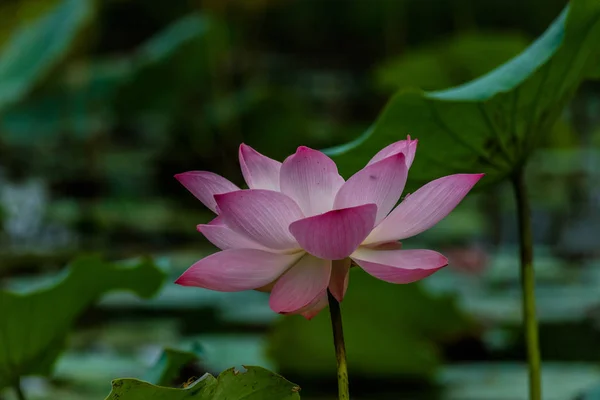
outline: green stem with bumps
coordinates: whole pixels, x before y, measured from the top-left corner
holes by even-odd
[[[513,177],[513,183],[516,199],[520,239],[521,282],[522,290],[522,306],[524,322],[525,338],[527,349],[527,354],[529,377],[529,400],[541,400],[541,359],[539,346],[538,325],[536,316],[535,293],[535,273],[533,263],[533,242],[530,209],[527,193],[523,170],[521,170]]]
[[[328,291],[328,297],[331,320],[337,363],[337,369],[338,391],[339,400],[349,400],[349,381],[348,377],[346,353],[343,332],[341,312],[339,303],[335,297]]]

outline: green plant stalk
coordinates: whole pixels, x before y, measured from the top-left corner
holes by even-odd
[[[21,383],[20,379],[16,381],[13,386],[15,392],[18,400],[27,400],[21,385]]]
[[[527,190],[524,177],[524,172],[522,169],[517,172],[513,178],[513,183],[516,200],[517,211],[520,240],[520,251],[522,298],[522,306],[524,322],[525,339],[527,350],[527,354],[529,377],[529,400],[541,400],[541,360],[539,347],[538,326],[536,316],[535,293],[535,273],[533,263],[533,243],[530,208],[527,194]]]
[[[333,335],[335,349],[337,362],[337,369],[338,391],[339,400],[349,400],[349,381],[348,377],[346,353],[343,332],[341,312],[339,303],[335,297],[328,291],[328,295],[329,307],[331,319]]]

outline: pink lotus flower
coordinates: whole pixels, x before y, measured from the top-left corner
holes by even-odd
[[[250,290],[270,291],[270,307],[277,313],[298,313],[310,319],[327,305],[327,289],[339,301],[343,300],[348,284],[348,273],[352,261],[374,277],[392,283],[402,284],[420,280],[447,265],[447,258],[433,250],[401,250],[399,241],[418,234],[432,227],[455,208],[483,174],[457,174],[434,180],[407,197],[395,208],[405,186],[408,171],[415,156],[417,141],[409,138],[386,147],[374,156],[365,167],[346,181],[339,174],[335,163],[323,153],[303,146],[281,163],[264,156],[245,144],[240,145],[239,158],[242,172],[249,189],[243,190],[224,178],[211,172],[197,171],[186,172],[175,176],[185,187],[218,216],[208,224],[196,227],[209,241],[222,250],[195,263],[177,280],[177,284],[227,292]]]

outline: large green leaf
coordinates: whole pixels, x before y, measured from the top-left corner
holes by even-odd
[[[89,0],[64,0],[47,14],[16,31],[0,53],[0,109],[26,95],[44,74],[57,64],[68,51],[82,30],[89,22],[93,13],[93,2]]]
[[[135,265],[128,265],[107,263],[96,257],[85,257],[77,260],[49,286],[27,291],[18,291],[0,290],[0,369],[0,388],[14,383],[21,375],[45,375],[51,372],[54,361],[61,351],[67,334],[76,318],[91,304],[106,292],[117,290],[126,290],[131,291],[144,298],[148,298],[155,294],[160,287],[165,277],[165,273],[150,261],[139,262]]]
[[[207,374],[191,385],[183,389],[178,389],[156,386],[146,382],[134,379],[120,379],[113,381],[113,388],[106,400],[193,400],[290,400],[299,399],[299,387],[278,375],[260,367],[247,366],[245,373],[232,368],[223,372],[216,378],[211,375]]]
[[[347,354],[353,373],[366,377],[383,377],[412,376],[423,378],[430,378],[442,361],[437,346],[440,342],[469,332],[473,325],[449,297],[431,295],[420,284],[394,285],[380,281],[368,275],[358,268],[353,268],[350,274],[350,287],[342,305],[342,310]],[[321,376],[335,373],[335,358],[328,312],[324,310],[310,322],[299,316],[287,316],[279,321],[273,331],[268,352],[285,375]]]
[[[485,172],[487,183],[501,180],[523,164],[541,138],[550,130],[578,86],[598,58],[600,37],[600,3],[596,0],[573,0],[542,36],[517,57],[478,79],[448,90],[433,92],[414,90],[402,91],[394,96],[371,129],[350,143],[326,151],[334,157],[345,175],[360,168],[383,146],[409,135],[419,139],[419,150],[410,174],[411,188],[443,175],[462,172]]]

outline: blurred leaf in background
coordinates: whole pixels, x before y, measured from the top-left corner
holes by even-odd
[[[110,191],[124,196],[148,193],[152,176],[162,154],[168,154],[168,143],[174,139],[169,134],[176,124],[188,124],[187,115],[198,118],[198,113],[187,110],[184,104],[196,93],[202,93],[210,84],[207,58],[215,57],[227,50],[214,41],[222,28],[214,19],[193,12],[177,19],[130,52],[123,55],[102,56],[72,61],[52,79],[42,85],[32,96],[26,97],[0,114],[1,149],[4,144],[3,160],[9,168],[32,174],[42,174],[51,181],[86,180],[88,185],[98,184],[98,180],[106,182]],[[67,157],[70,163],[62,162]]]
[[[68,333],[77,317],[90,305],[105,293],[116,290],[125,290],[130,291],[144,298],[149,298],[156,294],[165,279],[165,273],[150,261],[142,261],[134,265],[116,264],[104,262],[96,257],[83,257],[76,260],[49,286],[21,291],[0,290],[0,373],[0,388],[13,385],[24,375],[47,375],[51,373],[54,362],[64,347]]]
[[[81,140],[86,139],[95,134],[108,132],[117,123],[116,114],[119,107],[115,101],[119,98],[129,112],[143,108],[145,103],[159,101],[155,93],[166,96],[175,94],[175,84],[172,71],[165,70],[165,65],[184,65],[190,70],[197,72],[202,63],[189,64],[174,62],[173,58],[180,58],[189,53],[194,54],[194,49],[190,48],[190,43],[200,40],[212,30],[213,23],[207,18],[193,13],[178,20],[155,35],[130,54],[118,57],[107,57],[94,60],[80,60],[69,65],[57,79],[44,86],[32,99],[27,99],[4,112],[1,128],[4,133],[4,141],[10,144],[23,145],[34,139],[46,145],[54,143],[60,140],[61,135],[70,134]],[[180,70],[174,75],[183,79]],[[179,86],[191,84],[188,79]],[[148,95],[148,90],[155,94]],[[162,89],[156,85],[164,85]]]
[[[159,110],[162,114],[166,111],[179,117],[184,110],[180,108],[191,93],[211,94],[211,76],[215,69],[219,70],[229,51],[226,40],[222,37],[226,35],[226,27],[215,18],[195,13],[186,15],[175,21],[140,46],[133,56],[136,74],[129,84],[120,94],[117,105],[125,116],[142,111]]]
[[[0,111],[9,104],[19,100],[24,96],[68,53],[81,31],[91,22],[94,10],[93,0],[63,0],[49,13],[21,27],[15,32],[14,31],[0,53]]]

